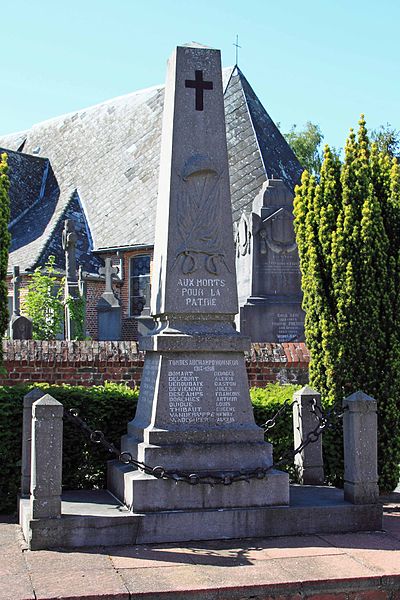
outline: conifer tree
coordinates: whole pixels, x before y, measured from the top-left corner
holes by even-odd
[[[7,330],[9,314],[8,313],[7,286],[6,281],[9,249],[11,238],[8,228],[8,224],[10,219],[10,203],[8,194],[9,184],[9,180],[7,174],[8,167],[6,154],[0,155],[0,369],[2,365],[2,348],[1,341]]]
[[[301,185],[297,187],[294,205],[295,226],[300,258],[304,299],[306,340],[311,354],[310,371],[310,384],[321,392],[327,404],[340,403],[345,396],[359,389],[376,398],[378,402],[379,436],[378,440],[379,454],[380,485],[382,489],[393,489],[399,480],[400,440],[392,432],[399,428],[400,414],[400,171],[398,162],[369,142],[365,121],[362,115],[357,136],[351,131],[345,147],[345,158],[342,166],[327,146],[318,184],[307,172],[303,174]]]

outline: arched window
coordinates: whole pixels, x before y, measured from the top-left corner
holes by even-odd
[[[148,313],[150,308],[150,255],[140,255],[130,258],[130,316],[137,316],[141,315],[143,311]]]

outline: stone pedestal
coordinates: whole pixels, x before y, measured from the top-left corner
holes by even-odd
[[[294,446],[295,451],[306,440],[308,435],[319,426],[318,414],[320,417],[322,413],[316,411],[321,410],[321,395],[307,386],[294,393],[293,416]],[[309,444],[300,452],[295,455],[294,462],[298,470],[299,479],[302,484],[309,485],[323,485],[324,481],[324,473],[322,449],[322,433],[316,440]],[[312,408],[315,402],[315,409]]]
[[[358,390],[343,401],[344,412],[343,421],[344,463],[345,468],[344,475],[344,499],[356,504],[372,504],[377,502],[379,497],[377,463],[377,403],[375,399]]]

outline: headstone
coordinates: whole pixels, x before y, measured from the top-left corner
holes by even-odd
[[[21,280],[19,266],[13,266],[13,277],[12,281],[13,285],[13,312],[10,325],[10,336],[12,340],[25,340],[32,339],[32,320],[20,314],[20,282]]]
[[[234,330],[234,316],[238,309],[230,193],[220,56],[220,51],[201,47],[178,47],[169,62],[165,95],[151,306],[156,325],[154,332],[141,338],[139,345],[146,353],[136,417],[128,426],[128,434],[122,440],[122,450],[151,466],[161,465],[170,472],[190,474],[219,474],[229,481],[231,475],[240,471],[247,473],[260,469],[261,477],[224,485],[192,485],[161,479],[113,462],[109,472],[109,486],[112,492],[136,511],[180,510],[231,507],[249,507],[288,503],[288,475],[272,469],[272,446],[264,441],[264,432],[255,424],[249,393],[244,354],[249,347],[249,340]]]
[[[243,213],[236,227],[236,248],[240,313],[239,326],[241,332],[249,336],[253,342],[277,342],[304,341],[304,313],[301,307],[302,296],[299,260],[293,224],[293,196],[281,180],[270,179],[265,183],[253,202],[251,214]]]
[[[105,258],[105,266],[99,269],[100,275],[105,275],[105,290],[98,302],[96,308],[98,315],[98,339],[101,341],[109,341],[121,339],[121,306],[119,300],[115,295],[112,288],[112,279],[113,275],[117,275],[120,270],[116,267],[112,267],[112,258]]]
[[[74,222],[67,218],[64,222],[64,228],[62,234],[62,246],[65,253],[65,299],[72,298],[72,301],[80,299],[78,277],[77,279],[76,251],[77,235],[75,231]],[[65,340],[73,340],[75,337],[75,325],[68,303],[65,306]]]

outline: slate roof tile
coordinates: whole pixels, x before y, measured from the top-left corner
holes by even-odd
[[[154,238],[164,86],[155,86],[35,125],[29,131],[0,137],[0,146],[10,149],[10,161],[17,165],[11,173],[14,216],[29,210],[18,226],[12,227],[13,243],[9,264],[19,264],[21,269],[32,268],[39,260],[43,260],[48,249],[58,245],[51,237],[60,236],[60,224],[67,213],[76,190],[80,201],[75,209],[87,218],[95,249],[139,245],[153,245]],[[293,153],[273,123],[240,70],[236,67],[223,70],[228,153],[232,193],[233,219],[238,219],[243,210],[249,210],[251,203],[268,175],[281,176],[292,189],[301,174],[301,168]],[[47,183],[41,208],[34,204],[46,164],[51,165],[52,172]],[[14,153],[25,139],[24,154]]]

